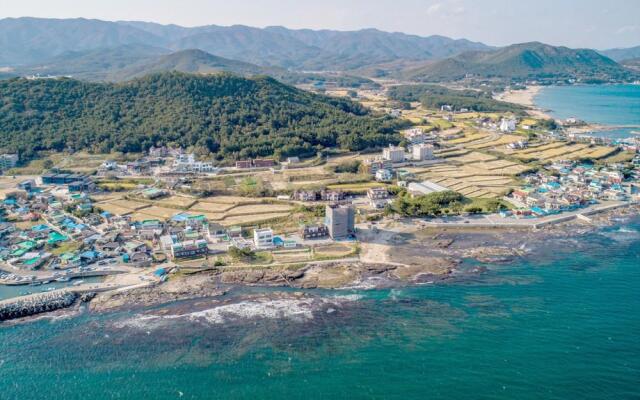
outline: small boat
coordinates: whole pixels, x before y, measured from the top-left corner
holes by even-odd
[[[83,284],[85,282],[82,280],[77,281],[73,282],[73,286],[78,286]]]

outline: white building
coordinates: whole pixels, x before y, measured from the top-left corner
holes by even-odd
[[[396,163],[404,162],[405,158],[405,152],[404,148],[391,145],[387,148],[383,149],[383,159],[389,161]]]
[[[19,160],[19,156],[16,154],[0,154],[0,170],[4,170],[9,169],[15,167],[17,163]]]
[[[511,118],[507,119],[508,118],[503,118],[500,123],[499,130],[504,133],[513,132],[516,130],[517,121],[515,119]]]
[[[105,169],[106,170],[115,170],[118,166],[117,162],[113,160],[107,160],[102,164],[101,168]]]
[[[429,181],[424,181],[419,183],[413,182],[408,185],[408,191],[413,195],[425,195],[433,193],[440,192],[448,191],[449,189],[445,187]]]
[[[254,230],[254,244],[257,249],[267,249],[273,247],[273,232],[271,228],[265,228],[263,229],[258,229]]]
[[[385,169],[379,169],[375,174],[375,179],[382,182],[391,181],[393,178],[393,173],[391,170]]]
[[[209,173],[216,172],[217,169],[210,162],[206,162],[196,161],[194,154],[178,154],[175,159],[173,165],[173,169],[178,172],[192,173]]]
[[[434,158],[433,153],[433,145],[429,144],[417,144],[412,147],[412,152],[413,160],[420,161],[429,160]]]

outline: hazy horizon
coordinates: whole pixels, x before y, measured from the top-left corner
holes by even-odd
[[[582,1],[577,9],[574,2],[566,0],[538,0],[535,9],[526,4],[513,4],[506,0],[487,0],[479,4],[470,0],[381,0],[373,4],[363,0],[327,0],[320,2],[285,0],[241,0],[231,3],[215,0],[186,0],[179,2],[172,0],[113,0],[106,4],[68,0],[46,1],[36,0],[10,1],[2,0],[0,18],[34,17],[39,18],[83,18],[110,21],[141,21],[190,27],[208,25],[243,25],[255,27],[282,26],[292,29],[322,29],[346,31],[373,29],[423,36],[440,35],[458,39],[462,38],[496,46],[535,41],[564,46],[603,49],[640,46],[640,23],[636,20],[640,12],[640,2],[631,3],[618,0],[611,0],[604,4],[595,0]]]

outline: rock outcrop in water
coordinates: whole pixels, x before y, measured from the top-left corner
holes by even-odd
[[[78,293],[67,291],[57,291],[57,292],[37,294],[0,303],[0,321],[5,321],[25,317],[69,307],[74,304],[78,297]]]

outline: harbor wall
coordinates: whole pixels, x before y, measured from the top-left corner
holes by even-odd
[[[74,304],[79,297],[79,294],[73,291],[65,290],[60,290],[48,293],[42,293],[21,297],[0,302],[0,321],[5,321],[25,317],[69,307]]]

